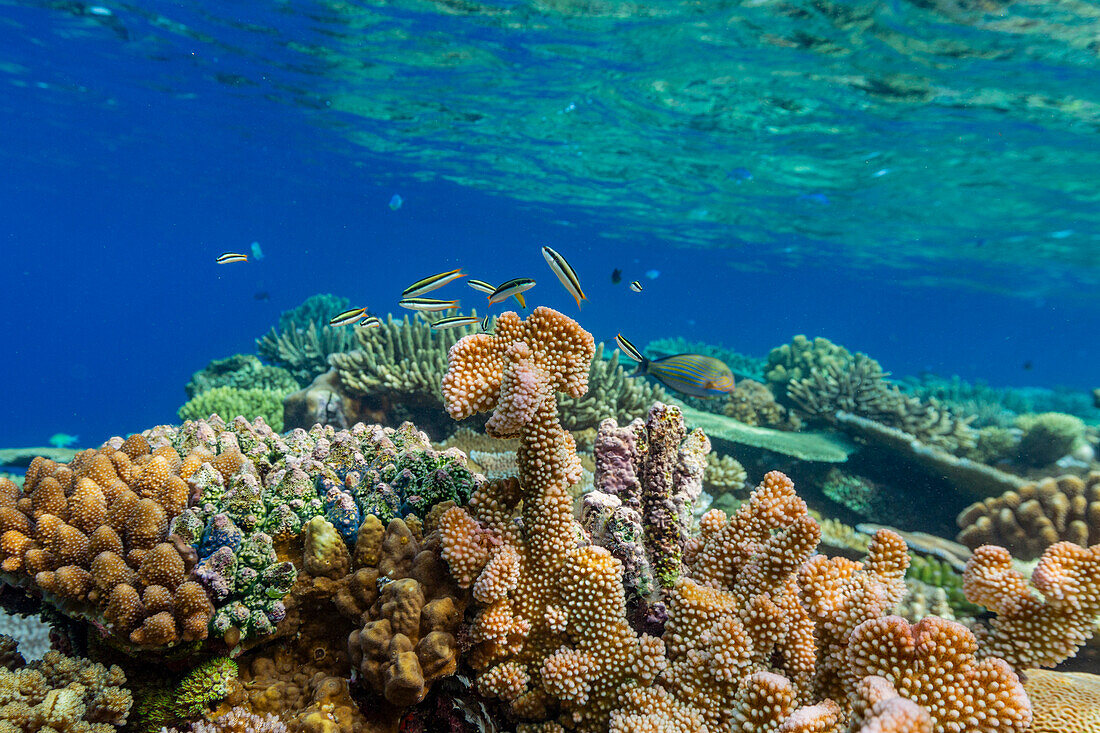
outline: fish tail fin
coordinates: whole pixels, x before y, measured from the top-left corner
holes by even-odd
[[[522,309],[526,309],[526,304],[525,299],[521,293],[517,293],[513,296],[520,305]]]

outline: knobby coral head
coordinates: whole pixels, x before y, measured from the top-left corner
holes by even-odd
[[[457,421],[481,412],[494,411],[486,431],[499,437],[518,435],[522,426],[531,422],[540,406],[553,399],[556,392],[563,392],[575,398],[585,395],[590,364],[595,352],[594,338],[574,320],[555,310],[540,306],[524,321],[514,312],[506,312],[496,320],[494,334],[476,334],[464,337],[451,348],[448,358],[449,366],[442,383],[442,390],[447,411]]]

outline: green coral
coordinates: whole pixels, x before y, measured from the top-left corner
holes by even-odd
[[[308,385],[318,376],[328,370],[328,358],[331,354],[349,351],[356,345],[354,330],[348,327],[334,328],[328,325],[331,318],[349,307],[348,299],[329,294],[319,294],[310,297],[299,306],[281,314],[278,325],[256,341],[257,350],[261,358],[270,363],[285,368],[299,384]]]
[[[224,359],[214,360],[201,370],[194,373],[185,388],[188,398],[193,398],[202,393],[218,387],[231,387],[239,389],[264,389],[276,391],[286,394],[300,389],[300,385],[287,370],[276,366],[264,365],[256,356],[249,354],[239,354]]]
[[[962,589],[962,576],[946,562],[934,557],[910,553],[910,565],[906,577],[933,586],[941,588],[946,592],[948,603],[958,617],[975,616],[983,612],[983,608],[968,601]]]
[[[283,401],[285,393],[267,389],[242,389],[226,386],[214,388],[199,394],[179,408],[178,415],[182,420],[200,420],[216,414],[228,421],[237,416],[243,416],[250,420],[260,417],[276,432],[281,432],[283,428]]]
[[[1019,442],[1019,432],[1008,428],[997,426],[986,426],[979,430],[975,446],[971,450],[968,457],[978,462],[991,465],[1010,458],[1015,455]]]
[[[174,685],[150,686],[137,691],[133,718],[130,729],[139,733],[152,733],[166,726],[200,719],[230,693],[232,681],[238,677],[238,665],[229,657],[215,657],[195,667]]]
[[[840,504],[865,519],[886,524],[897,522],[905,517],[907,508],[905,501],[897,499],[892,491],[864,477],[833,468],[828,471],[820,487],[823,494],[830,499]]]
[[[1045,466],[1070,453],[1085,438],[1085,423],[1076,416],[1055,412],[1022,415],[1017,418],[1016,425],[1023,432],[1018,447],[1018,456],[1022,461],[1034,466]]]

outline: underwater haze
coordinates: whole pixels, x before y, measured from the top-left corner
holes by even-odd
[[[4,374],[0,446],[43,445],[57,431],[78,435],[82,447],[175,419],[189,376],[213,359],[255,350],[255,340],[310,294],[330,291],[381,316],[396,311],[401,290],[420,277],[458,267],[493,284],[521,276],[539,281],[527,299],[573,315],[602,342],[621,332],[639,345],[664,336],[722,345],[759,358],[797,334],[821,336],[873,356],[895,376],[929,372],[1002,386],[1064,387],[1085,391],[1100,386],[1100,84],[1100,10],[1090,2],[758,0],[734,2],[500,1],[90,3],[0,1],[0,177]],[[547,244],[568,258],[589,298],[580,312],[539,254]],[[222,252],[249,253],[256,241],[264,257],[219,266]],[[463,305],[484,312],[485,296],[462,286]]]

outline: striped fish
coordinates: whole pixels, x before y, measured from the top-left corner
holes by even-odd
[[[437,312],[459,307],[459,300],[443,300],[419,297],[401,299],[398,304],[400,307],[412,310],[424,312]]]
[[[579,309],[582,301],[587,299],[582,290],[576,273],[564,257],[548,246],[543,246],[541,250],[544,257],[551,269],[565,288],[575,299]]]
[[[436,274],[422,279],[412,284],[401,293],[403,298],[422,296],[443,286],[456,279],[466,276],[466,274],[461,272],[461,267],[454,270]]]
[[[474,289],[490,295],[496,290],[496,287],[485,281],[474,279],[470,279],[466,283]],[[525,300],[521,292],[513,295],[522,308],[526,308]]]
[[[535,286],[535,280],[528,278],[518,278],[507,281],[499,286],[487,297],[490,305],[496,304],[502,302],[510,297],[516,296],[523,307],[526,307],[524,301],[519,296],[524,292]]]
[[[490,322],[491,316],[487,313],[481,322],[481,328],[482,332],[490,333]]]
[[[639,281],[635,280],[630,283],[629,288],[634,292],[639,293],[643,291],[643,287]]]
[[[247,262],[248,259],[247,255],[233,252],[225,252],[216,259],[216,264],[226,264],[240,262]]]
[[[649,360],[627,339],[620,334],[615,337],[616,345],[628,356],[638,362],[638,366],[633,376],[651,375],[671,390],[706,399],[724,396],[734,390],[734,377],[729,367],[722,360],[699,354],[678,354],[655,360]]]
[[[376,316],[369,316],[364,318],[359,322],[358,326],[364,328],[377,328],[382,326],[382,320]]]
[[[329,320],[329,326],[336,327],[352,324],[360,320],[366,314],[366,308],[361,307],[348,310],[338,314]]]
[[[440,330],[479,324],[480,320],[477,316],[459,316],[446,317],[433,322],[430,327],[434,330]]]

